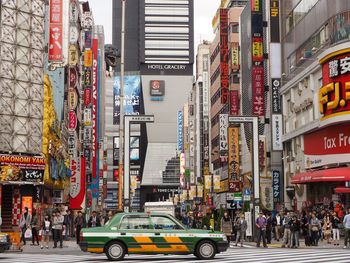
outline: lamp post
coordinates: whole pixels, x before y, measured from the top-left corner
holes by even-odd
[[[125,56],[125,5],[126,0],[121,0],[122,6],[122,11],[121,34],[121,57],[120,80],[120,104],[119,127],[119,173],[118,196],[118,210],[121,211],[123,210],[123,194],[124,174],[124,169],[123,165],[124,155],[124,76],[125,74],[124,70]],[[124,204],[124,209],[128,209],[128,205]]]

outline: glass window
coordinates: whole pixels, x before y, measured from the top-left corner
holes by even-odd
[[[123,218],[121,223],[120,225],[120,229],[128,229],[135,230],[150,229],[149,218],[147,217],[132,217],[128,216]]]
[[[154,229],[165,230],[183,230],[184,228],[177,223],[171,219],[167,217],[157,216],[151,216],[152,224],[153,222]]]

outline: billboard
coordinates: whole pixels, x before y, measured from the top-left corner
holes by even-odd
[[[220,157],[223,163],[227,161],[228,147],[228,114],[220,114],[219,117],[219,141],[220,145],[219,147],[220,153]]]
[[[139,75],[128,75],[124,77],[124,115],[140,115],[141,95],[141,80]],[[120,118],[119,119],[120,113],[120,76],[116,76],[114,80],[114,96],[113,119],[113,124],[119,124]]]

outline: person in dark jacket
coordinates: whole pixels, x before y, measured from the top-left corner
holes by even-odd
[[[266,236],[267,244],[271,244],[272,236],[272,228],[273,230],[272,219],[271,214],[267,214],[267,218],[266,231]]]
[[[64,239],[67,241],[68,241],[70,236],[72,236],[72,224],[73,226],[72,220],[73,222],[72,217],[72,215],[70,210],[67,210],[66,213],[66,215],[64,215],[64,222],[63,224],[65,228],[65,235]]]
[[[332,226],[333,238],[334,246],[339,246],[340,235],[339,226],[341,222],[341,221],[338,216],[336,212],[334,212],[332,217],[331,220]]]
[[[311,242],[310,231],[309,224],[310,218],[305,211],[304,211],[301,218],[301,227],[303,236],[305,241],[305,245],[307,246],[311,246]]]
[[[92,211],[92,217],[91,215],[88,221],[88,227],[99,227],[101,226],[101,222],[100,217],[97,213],[96,211]]]
[[[79,211],[74,223],[75,223],[76,236],[77,244],[79,244],[80,239],[80,235],[81,229],[86,227],[86,222],[85,218],[82,213],[82,211]]]
[[[35,210],[34,209],[32,216],[31,224],[32,234],[32,245],[35,245],[35,241],[36,241],[38,246],[39,246],[39,237],[38,233],[39,229],[39,224],[37,215]]]
[[[292,248],[298,248],[300,244],[299,243],[299,235],[301,227],[300,222],[296,215],[295,214],[292,218],[291,222],[290,220],[291,239],[290,244]]]

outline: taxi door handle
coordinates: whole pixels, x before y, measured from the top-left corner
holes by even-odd
[[[160,233],[155,233],[155,235],[160,235]]]
[[[126,233],[122,232],[121,235],[126,235]]]

